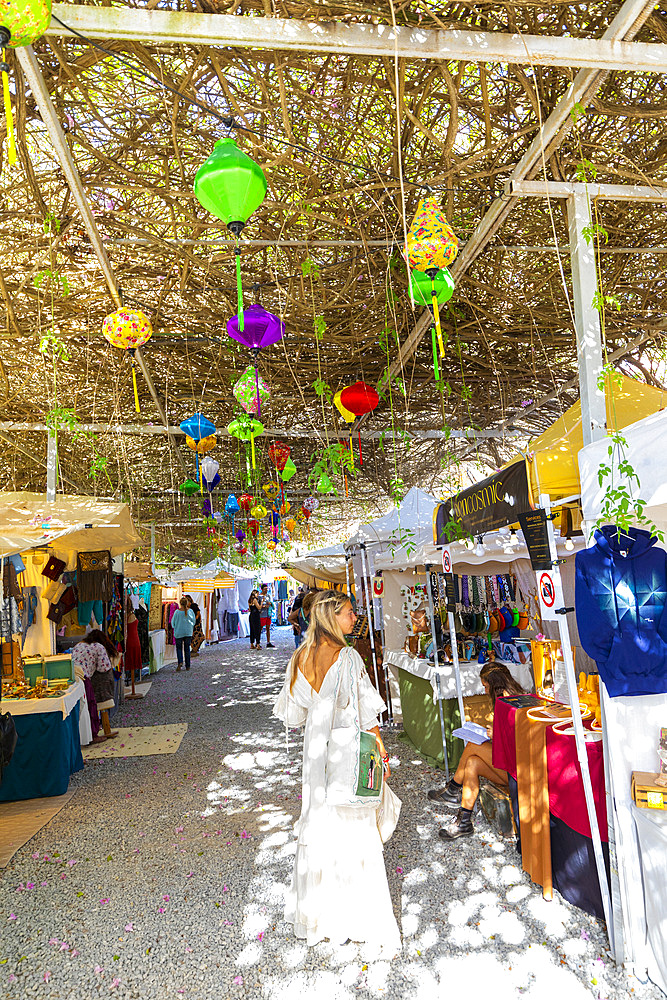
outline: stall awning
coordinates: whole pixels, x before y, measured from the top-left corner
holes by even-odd
[[[300,558],[284,564],[287,571],[293,578],[308,586],[323,589],[332,584],[346,586],[346,569],[345,552],[343,546],[339,544],[331,547],[313,551]]]
[[[68,555],[83,551],[110,550],[112,555],[119,555],[146,544],[136,530],[127,504],[78,496],[57,496],[53,503],[47,503],[45,494],[14,492],[0,494],[0,555],[6,555],[28,551],[34,548],[50,546],[58,553]]]
[[[533,499],[537,504],[540,492],[549,494],[552,500],[579,494],[581,490],[577,455],[583,446],[581,414],[581,404],[578,400],[549,428],[530,444],[528,468]],[[609,430],[618,430],[667,407],[667,393],[661,390],[616,373],[607,380],[606,401],[607,423]]]

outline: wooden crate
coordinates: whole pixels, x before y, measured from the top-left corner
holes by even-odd
[[[636,772],[632,772],[632,796],[636,805],[641,808],[667,809],[667,787],[654,784],[659,773],[653,772]]]

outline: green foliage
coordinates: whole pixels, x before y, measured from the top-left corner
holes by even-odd
[[[597,380],[597,387],[599,391],[604,392],[607,386],[612,389],[620,389],[622,385],[622,374],[614,367],[612,363],[607,362],[598,375]]]
[[[59,286],[64,298],[67,297],[70,291],[67,276],[49,268],[46,268],[36,274],[33,280],[35,287],[39,289],[43,283],[45,279],[50,279],[52,286]]]
[[[586,114],[586,110],[583,104],[579,102],[575,102],[575,103],[570,111],[570,116],[575,123],[578,119],[578,118]]]
[[[596,179],[598,174],[598,167],[589,160],[582,157],[582,161],[577,165],[575,173],[578,181],[585,184]]]
[[[387,540],[390,549],[393,557],[398,549],[403,548],[409,557],[416,549],[415,532],[410,529],[400,527],[394,530]]]
[[[343,471],[350,475],[354,470],[352,453],[346,446],[338,441],[325,447],[318,453],[318,457],[309,475],[308,479],[310,484],[316,484],[321,474],[326,472],[331,479],[341,475]]]
[[[644,515],[646,501],[634,495],[641,487],[639,479],[626,454],[627,442],[620,432],[609,435],[608,462],[601,463],[598,469],[598,482],[601,487],[606,485],[597,526],[611,524],[625,532],[633,525],[639,524],[660,540],[664,542],[664,535],[649,518]],[[623,481],[617,481],[616,476],[620,476]]]
[[[462,387],[460,395],[463,401],[469,400],[472,396],[472,391],[465,383]]]
[[[593,307],[602,314],[606,306],[614,307],[617,311],[621,311],[621,303],[617,296],[613,294],[604,294],[598,291],[594,295],[592,303]]]
[[[327,327],[324,316],[320,314],[316,314],[314,317],[314,328],[315,336],[318,341],[322,340],[326,331]]]
[[[302,273],[304,277],[309,277],[316,281],[320,281],[321,275],[319,265],[314,262],[311,258],[307,258],[302,262],[301,267]]]
[[[105,476],[111,490],[113,492],[113,485],[108,472],[108,457],[101,455],[97,449],[97,437],[94,433],[84,430],[81,426],[80,420],[75,411],[70,408],[55,405],[46,413],[45,422],[48,428],[57,436],[59,431],[65,431],[71,434],[74,442],[87,442],[94,454],[87,475],[95,481],[102,475]]]
[[[318,378],[312,384],[313,389],[318,397],[326,397],[327,402],[331,403],[334,394],[330,385],[323,380]]]
[[[64,341],[52,328],[40,336],[39,345],[38,349],[42,355],[50,353],[53,360],[58,359],[67,361],[71,357]]]
[[[593,223],[589,226],[582,227],[582,234],[589,245],[596,239],[602,238],[606,244],[609,238],[607,230],[599,223]]]
[[[399,506],[403,499],[407,491],[406,485],[403,479],[397,475],[396,477],[391,479],[390,484],[390,495],[396,506]]]

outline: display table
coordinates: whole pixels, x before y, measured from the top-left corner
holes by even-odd
[[[551,854],[553,885],[568,901],[600,918],[604,916],[593,851],[580,767],[577,758],[574,736],[555,733],[552,726],[547,726],[545,734],[551,835]],[[508,772],[515,820],[520,833],[516,773],[515,720],[517,709],[500,697],[495,703],[492,756],[493,766]],[[606,805],[602,741],[586,744],[597,816],[607,865],[608,861]]]
[[[437,672],[433,663],[425,659],[413,656],[403,651],[387,649],[384,654],[387,663],[430,682],[433,700],[437,700]],[[485,694],[480,678],[481,666],[476,657],[469,661],[459,660],[459,671],[463,698]],[[448,699],[457,697],[455,666],[450,662],[439,662],[441,698]],[[531,664],[519,664],[503,660],[496,661],[507,666],[515,680],[526,690],[531,690],[533,682]]]
[[[61,795],[67,791],[71,774],[83,768],[79,729],[79,702],[84,693],[84,684],[77,680],[58,698],[22,700],[3,700],[1,710],[10,712],[15,722],[18,738],[16,749],[9,765],[5,768],[0,785],[0,801],[11,801]]]
[[[444,768],[444,758],[438,704],[433,697],[433,691],[430,680],[402,668],[398,666],[401,705],[404,733],[413,746],[434,766]],[[452,731],[460,726],[460,713],[457,698],[449,698],[442,701],[448,761],[450,769],[456,766],[463,750],[463,742],[451,735]]]
[[[150,648],[149,661],[149,668],[151,674],[155,673],[163,667],[165,662],[166,648],[166,629],[149,630],[149,644]]]
[[[239,624],[238,635],[243,638],[248,637],[250,633],[249,624],[249,612],[245,612],[239,611]]]

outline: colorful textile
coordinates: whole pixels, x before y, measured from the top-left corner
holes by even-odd
[[[587,813],[580,768],[577,758],[574,737],[554,733],[553,728],[549,726],[546,732],[546,746],[550,812],[574,830],[588,837],[592,836]],[[493,766],[506,771],[515,778],[517,773],[515,734],[515,717],[517,709],[500,697],[495,703],[492,756]],[[601,741],[586,744],[597,815],[602,841],[608,841],[603,753]]]

